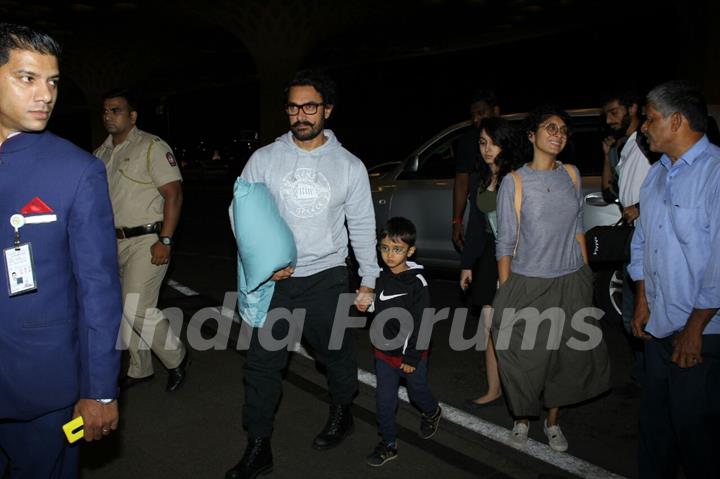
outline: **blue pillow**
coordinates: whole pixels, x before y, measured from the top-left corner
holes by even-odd
[[[245,279],[245,286],[249,292],[254,290],[271,278],[273,272],[295,264],[298,256],[292,232],[284,220],[280,215],[273,197],[264,183],[250,183],[239,177],[234,186],[232,213],[234,224],[234,232]]]
[[[250,183],[239,177],[235,183],[233,201],[231,207],[231,219],[238,249],[238,310],[244,321],[254,327],[260,327],[264,324],[273,294],[275,283],[269,280],[274,272],[296,263],[297,255],[294,238],[290,229],[280,215],[272,195],[263,183]]]
[[[242,264],[238,255],[237,269],[238,299],[238,311],[243,321],[253,327],[262,327],[265,322],[274,291],[275,281],[267,281],[253,291],[248,291],[245,282],[245,277]]]

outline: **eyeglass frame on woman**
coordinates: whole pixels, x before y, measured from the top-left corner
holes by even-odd
[[[285,106],[285,111],[287,115],[292,116],[298,115],[302,109],[304,114],[308,115],[312,115],[316,114],[321,106],[326,106],[326,103],[308,102],[300,105],[293,103],[287,103]],[[294,108],[294,112],[290,111]]]
[[[571,131],[566,125],[562,126],[562,127],[553,122],[550,122],[543,125],[539,125],[538,127],[543,129],[551,136],[563,136],[568,139],[571,135]]]

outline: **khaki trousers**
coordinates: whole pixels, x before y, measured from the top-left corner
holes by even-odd
[[[123,302],[123,319],[120,329],[120,337],[124,346],[128,349],[130,357],[128,376],[135,378],[147,377],[153,374],[151,351],[156,355],[166,368],[171,369],[179,366],[185,354],[185,347],[170,327],[170,322],[157,307],[160,288],[168,267],[168,264],[159,266],[151,264],[151,246],[158,241],[155,233],[132,238],[118,240],[118,253]]]

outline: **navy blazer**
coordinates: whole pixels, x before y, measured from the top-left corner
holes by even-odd
[[[3,253],[0,281],[0,419],[30,419],[72,405],[80,398],[117,398],[117,379],[119,368],[119,351],[116,347],[122,309],[113,216],[109,198],[105,167],[101,161],[67,141],[48,132],[38,133],[22,133],[8,139],[0,145],[0,244],[3,250],[13,246],[14,230],[9,219],[37,196],[57,217],[57,221],[39,224],[27,224],[20,229],[20,243],[31,242],[37,290],[13,297],[9,297],[8,276]]]

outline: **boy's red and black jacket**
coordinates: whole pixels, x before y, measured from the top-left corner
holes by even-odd
[[[375,348],[375,356],[387,362],[396,367],[403,363],[416,367],[421,359],[427,356],[427,349],[418,350],[417,342],[423,311],[430,306],[430,298],[428,284],[423,274],[424,270],[422,266],[412,262],[407,262],[409,269],[396,275],[384,267],[376,283],[375,296],[372,310],[375,314],[372,322],[385,321],[382,338],[378,338],[373,341]],[[402,325],[399,319],[401,315],[407,317],[406,324]],[[398,308],[403,311],[387,311],[393,308]],[[410,317],[412,321],[412,331],[409,331]]]

